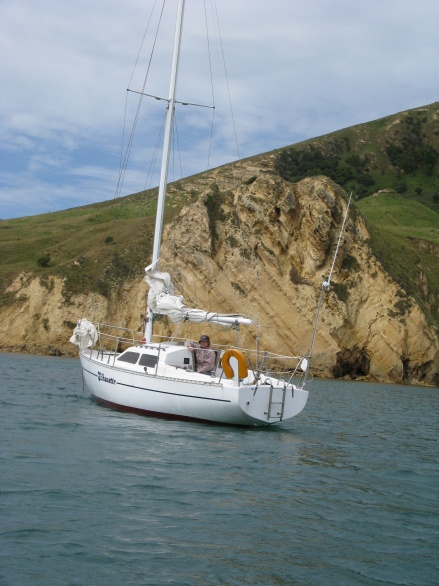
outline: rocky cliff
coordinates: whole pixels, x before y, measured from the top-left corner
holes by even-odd
[[[226,313],[241,312],[257,319],[262,347],[287,355],[307,353],[322,283],[329,273],[346,203],[346,194],[326,177],[311,178],[292,184],[267,171],[270,162],[266,157],[255,166],[243,165],[233,178],[229,166],[180,183],[186,191],[196,187],[198,195],[190,206],[184,206],[172,223],[165,227],[160,269],[170,271],[178,293],[184,296],[186,304]],[[437,331],[429,324],[415,301],[407,296],[382,268],[369,249],[367,226],[354,206],[347,222],[345,237],[336,263],[331,290],[326,294],[314,349],[312,372],[320,376],[358,378],[416,384],[437,384],[439,377],[439,340]],[[68,342],[72,327],[80,317],[120,324],[138,331],[144,313],[147,288],[141,277],[123,284],[109,300],[96,294],[72,296],[68,302],[63,298],[61,279],[53,276],[44,281],[22,272],[9,287],[9,294],[15,297],[14,303],[2,308],[0,315],[0,346],[2,350],[38,353],[75,355],[77,349]],[[253,344],[256,331],[244,334],[244,344]],[[218,331],[212,335],[219,342],[226,340],[224,332]],[[165,332],[168,326],[159,319],[158,329]],[[170,198],[177,193],[175,188],[170,191]],[[195,327],[189,334],[198,335]]]

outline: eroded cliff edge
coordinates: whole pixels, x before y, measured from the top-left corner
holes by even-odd
[[[185,206],[171,224],[165,227],[160,267],[170,272],[178,292],[184,296],[186,304],[226,313],[242,312],[258,320],[261,345],[284,355],[307,353],[322,282],[329,272],[339,229],[346,205],[345,195],[337,185],[323,177],[311,178],[292,185],[275,175],[246,167],[236,187],[223,189],[224,170],[210,172],[196,187],[201,192],[190,206]],[[315,344],[312,369],[318,376],[363,378],[372,380],[437,385],[439,369],[439,340],[437,330],[430,325],[415,300],[408,297],[383,269],[369,248],[367,226],[354,207],[347,222],[345,238],[336,264],[332,289],[326,297]],[[108,299],[97,294],[77,295],[65,300],[61,279],[53,276],[43,282],[30,274],[20,274],[8,288],[15,301],[0,311],[0,346],[2,350],[37,353],[75,355],[77,349],[68,342],[73,324],[82,316],[139,330],[144,312],[147,287],[140,276],[119,286]],[[245,344],[252,344],[256,332],[250,331],[244,335]],[[219,330],[213,334],[216,342],[225,341],[226,336]],[[167,327],[160,319],[156,330],[166,331]],[[191,180],[185,180],[184,189],[191,189]]]

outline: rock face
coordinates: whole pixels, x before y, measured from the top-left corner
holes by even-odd
[[[303,354],[309,348],[321,285],[329,273],[346,204],[338,187],[326,178],[307,179],[292,185],[274,175],[261,175],[249,185],[243,185],[225,198],[221,206],[221,213],[209,213],[209,199],[217,195],[207,190],[195,206],[183,210],[171,233],[169,228],[165,234],[164,256],[174,259],[167,267],[188,305],[216,308],[223,312],[239,311],[257,318],[262,346],[282,354]],[[437,334],[413,300],[408,300],[372,255],[367,245],[368,233],[363,219],[353,210],[347,222],[345,237],[334,268],[333,287],[325,299],[314,348],[313,367],[322,376],[353,377],[387,381],[435,384],[439,364],[439,346]]]
[[[239,187],[224,191],[224,168],[206,175],[202,193],[191,207],[184,207],[176,220],[164,230],[160,269],[169,272],[179,294],[183,294],[186,305],[226,313],[244,313],[258,321],[258,331],[240,332],[243,345],[252,345],[258,333],[262,347],[281,354],[290,355],[308,353],[322,282],[328,277],[346,205],[341,189],[325,177],[310,178],[295,184],[285,182],[275,175],[246,167],[241,172]],[[314,347],[312,369],[319,376],[360,378],[373,380],[435,385],[439,379],[439,337],[413,299],[408,299],[371,253],[367,244],[368,232],[363,219],[353,206],[346,225],[346,231],[334,269],[331,289],[325,295]],[[110,302],[99,295],[74,297],[68,305],[62,300],[60,280],[53,277],[49,285],[21,275],[10,288],[17,302],[1,311],[0,344],[3,350],[76,355],[76,348],[68,343],[72,325],[81,317],[118,324],[138,330],[144,313],[147,285],[140,279],[126,284]],[[216,342],[231,340],[222,331],[212,333]],[[192,331],[183,335],[198,335],[200,326],[192,326]],[[168,327],[160,321],[158,329],[164,332]],[[190,180],[185,180],[185,188],[190,189]]]

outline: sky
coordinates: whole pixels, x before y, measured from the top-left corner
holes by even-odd
[[[196,106],[176,106],[177,129],[174,140],[181,153],[173,155],[169,179],[178,179],[238,159],[258,154],[338,130],[439,101],[439,0],[256,0],[216,0],[186,0],[181,63],[176,99],[209,106],[215,105],[215,109]],[[158,185],[157,166],[153,166],[166,102],[140,96],[136,91],[167,97],[176,0],[167,0],[163,15],[163,33],[153,42],[162,0],[77,0],[68,3],[55,0],[0,0],[0,219],[36,215],[112,199]],[[127,169],[120,184],[120,169],[140,98],[142,103]],[[221,31],[221,41],[214,41],[214,32]],[[205,39],[206,27],[211,36],[208,44]]]

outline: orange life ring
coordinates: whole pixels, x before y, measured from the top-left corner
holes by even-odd
[[[222,366],[226,377],[230,379],[234,377],[234,373],[233,369],[230,364],[230,358],[233,357],[237,359],[238,363],[238,373],[240,378],[243,379],[248,376],[248,372],[246,360],[244,353],[242,351],[235,349],[231,349],[226,351],[223,355],[221,359]]]

